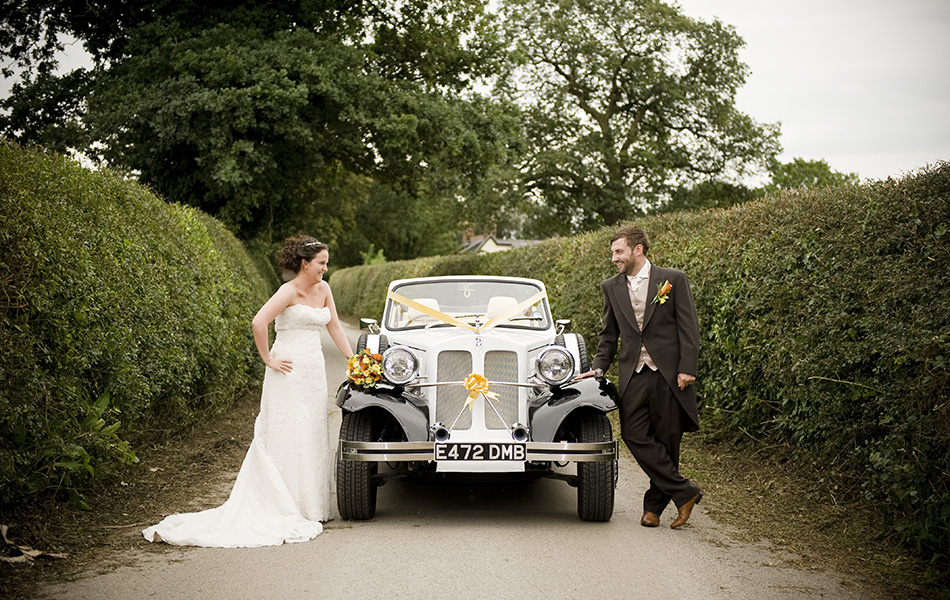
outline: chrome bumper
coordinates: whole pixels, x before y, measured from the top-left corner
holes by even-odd
[[[341,440],[339,446],[340,456],[342,460],[377,462],[435,461],[435,442],[366,442]],[[608,442],[580,443],[574,442],[525,442],[526,462],[594,462],[614,460],[618,455],[618,444],[615,440]]]

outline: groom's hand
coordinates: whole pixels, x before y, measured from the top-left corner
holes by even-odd
[[[688,386],[692,384],[696,381],[696,377],[692,375],[684,373],[678,373],[677,382],[680,390],[685,390]]]
[[[590,370],[575,377],[574,380],[580,380],[592,377],[602,377],[604,372],[599,369],[593,369],[595,370]]]

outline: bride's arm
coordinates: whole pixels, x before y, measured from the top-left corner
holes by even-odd
[[[285,283],[278,290],[259,310],[252,321],[252,329],[256,347],[263,362],[269,367],[284,373],[289,373],[292,369],[290,360],[281,360],[271,357],[268,346],[268,329],[269,325],[283,309],[291,303],[294,297],[294,291]]]
[[[330,312],[330,320],[327,326],[327,330],[339,350],[347,357],[353,356],[354,352],[352,350],[349,340],[346,335],[341,322],[338,316],[332,294],[328,287],[327,292],[326,305]]]

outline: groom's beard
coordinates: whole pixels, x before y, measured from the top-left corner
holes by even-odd
[[[618,269],[618,273],[623,274],[631,276],[636,274],[630,271],[635,268],[635,263],[629,263],[625,261],[621,261],[620,263],[614,263]]]

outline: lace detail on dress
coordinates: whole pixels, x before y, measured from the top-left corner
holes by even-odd
[[[298,304],[294,304],[286,307],[276,318],[274,323],[276,332],[298,329],[318,330],[328,324],[330,319],[330,312],[328,307],[313,307],[308,305]]]
[[[332,476],[327,417],[327,384],[320,333],[330,319],[330,309],[299,305],[285,307],[275,320],[276,338],[271,350],[271,356],[291,359],[293,371],[287,375],[267,367],[263,385],[261,410],[255,423],[255,436],[228,500],[220,507],[197,513],[175,514],[142,532],[149,541],[165,541],[171,544],[216,547],[247,547],[306,541],[322,532],[321,522],[332,519],[331,494]]]

